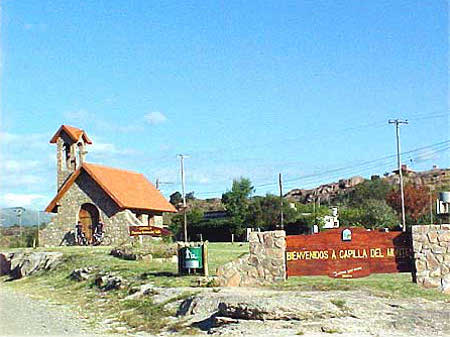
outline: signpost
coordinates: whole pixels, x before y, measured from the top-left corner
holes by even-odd
[[[155,226],[129,226],[130,234],[130,236],[148,235],[157,237],[162,236],[169,236],[173,234],[168,230],[167,229]]]
[[[410,233],[400,232],[388,232],[368,231],[363,228],[338,228],[317,234],[286,236],[286,252],[287,276],[316,275],[327,275],[334,278],[353,278],[367,276],[373,273],[387,273],[412,272],[413,254]]]

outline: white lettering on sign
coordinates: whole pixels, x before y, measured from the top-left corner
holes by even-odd
[[[197,259],[197,256],[192,252],[188,249],[186,249],[186,251],[185,258],[188,259]]]

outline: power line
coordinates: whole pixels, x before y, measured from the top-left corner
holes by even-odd
[[[285,179],[283,183],[287,184],[303,180],[309,180],[312,178],[325,177],[330,176],[330,173],[339,173],[340,176],[344,172],[353,171],[358,168],[358,171],[372,169],[379,167],[385,167],[387,162],[395,158],[398,155],[394,154],[356,164],[352,164],[345,166],[322,171],[318,173],[312,173],[289,179]],[[431,150],[435,153],[437,153],[448,150],[449,148],[450,141],[444,141],[438,143],[432,144],[422,147],[402,152],[402,155],[410,154],[420,152]],[[270,187],[274,187],[279,183],[275,182],[267,182],[269,183],[255,184],[253,188]],[[222,190],[220,191],[199,192],[197,195],[211,195],[225,192]]]
[[[321,141],[323,138],[322,131],[318,130],[315,133],[299,137],[292,137],[264,143],[240,145],[232,147],[220,148],[202,151],[194,151],[190,154],[194,154],[196,159],[200,159],[204,157],[209,159],[212,156],[223,156],[224,153],[237,152],[241,149],[251,147],[252,149],[263,148],[277,144],[284,144],[292,142],[296,142],[306,138],[310,142],[314,140],[310,137],[319,136]],[[332,132],[327,133],[327,136],[345,134],[346,132],[353,131],[364,130],[368,128],[377,128],[386,126],[385,121],[386,120],[369,123],[365,123],[358,126],[347,127],[341,129],[337,129]],[[410,114],[410,120],[423,120],[440,118],[450,116],[448,110],[437,110],[436,111],[429,113]],[[156,161],[159,163],[168,163],[173,160],[171,153],[160,157],[150,158],[152,161]],[[244,158],[241,157],[237,159],[227,160],[227,162],[238,161],[257,161],[262,159],[260,157]]]

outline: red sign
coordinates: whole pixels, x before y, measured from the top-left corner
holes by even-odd
[[[287,276],[316,275],[328,275],[335,278],[353,278],[367,276],[374,273],[412,272],[412,258],[413,254],[410,234],[402,232],[388,232],[368,231],[363,228],[339,228],[325,231],[318,234],[286,236],[286,250]]]
[[[130,236],[146,235],[157,236],[169,236],[173,234],[168,230],[164,228],[153,226],[129,226],[130,234]]]

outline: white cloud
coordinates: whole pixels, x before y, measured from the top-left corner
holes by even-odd
[[[147,114],[144,116],[147,122],[151,124],[151,125],[155,125],[163,123],[168,120],[167,119],[167,118],[163,113],[159,112],[155,111],[157,112],[151,112]]]
[[[42,32],[47,30],[47,24],[41,23],[25,23],[24,25],[24,29],[28,31],[38,31]]]
[[[1,146],[8,146],[8,150],[13,151],[9,146],[23,147],[27,149],[32,148],[38,148],[42,149],[48,147],[48,142],[49,138],[48,134],[44,133],[21,134],[5,132],[0,132],[0,142]]]
[[[36,160],[13,160],[9,159],[11,160],[4,160],[0,162],[0,170],[2,170],[8,172],[15,172],[15,173],[31,169],[33,169],[39,166],[40,162]]]
[[[81,127],[85,123],[92,120],[92,116],[89,115],[88,111],[87,111],[83,109],[78,109],[80,110],[70,111],[64,112],[63,115],[68,124],[72,125],[76,127]]]
[[[28,174],[18,174],[15,172],[11,172],[7,174],[6,174],[2,172],[2,175],[0,179],[0,183],[2,187],[2,189],[8,187],[6,188],[17,187],[25,187],[30,185],[41,184],[42,182],[42,176],[40,175]]]
[[[83,129],[89,134],[89,130],[83,127],[88,120],[90,127],[95,126],[96,129],[100,129],[104,131],[113,132],[125,132],[127,133],[132,132],[136,132],[144,130],[142,123],[121,123],[120,121],[110,120],[112,119],[106,120],[104,118],[100,118],[95,114],[93,114],[88,111],[84,109],[78,109],[80,110],[68,111],[63,114],[67,124]]]
[[[124,155],[135,155],[138,153],[136,150],[128,148],[122,149],[118,149],[114,144],[110,143],[93,142],[93,144],[87,148],[89,154],[87,155],[91,154],[95,157],[108,157]]]
[[[17,207],[21,206],[23,207],[30,206],[36,201],[42,200],[47,198],[46,196],[39,194],[23,194],[9,193],[4,194],[6,195],[0,196],[0,202],[7,207]]]

